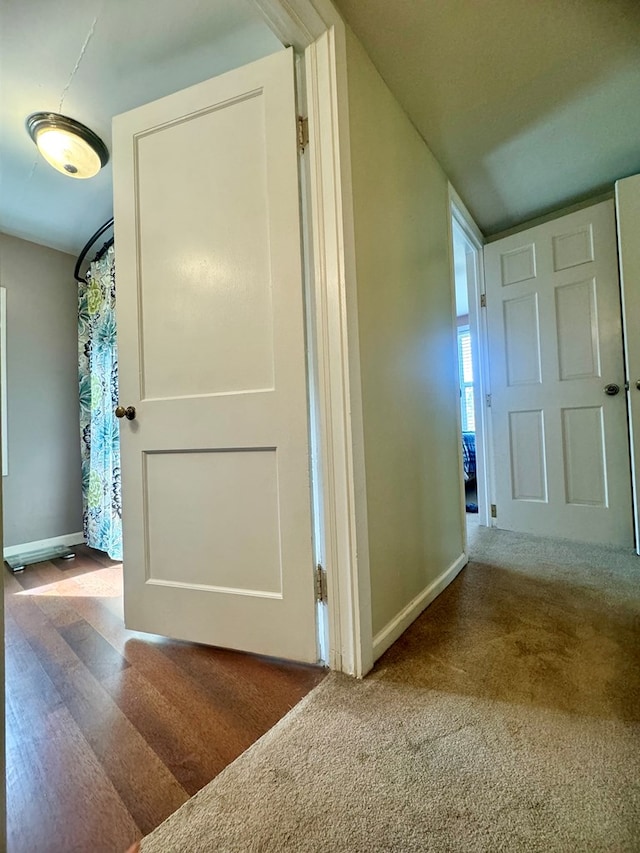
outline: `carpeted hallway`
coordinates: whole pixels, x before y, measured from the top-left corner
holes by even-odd
[[[362,683],[332,674],[276,726],[143,842],[142,853],[209,851],[463,851],[640,851],[640,557],[616,550],[554,542],[475,527],[471,542],[472,562],[392,648]]]

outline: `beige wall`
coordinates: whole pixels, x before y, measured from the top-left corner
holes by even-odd
[[[0,284],[7,290],[7,346],[8,476],[3,477],[4,519],[4,547],[75,533],[82,530],[79,416],[77,369],[77,287],[73,278],[75,257],[0,233]]]
[[[640,383],[640,308],[640,174],[616,182],[616,215],[618,231],[618,246],[621,280],[623,330],[626,370],[630,383],[630,393],[628,399],[628,411],[631,452],[636,550],[640,555]]]
[[[463,527],[457,423],[458,389],[454,343],[455,322],[450,275],[448,186],[446,176],[386,86],[353,34],[347,31],[347,55],[358,312],[362,388],[373,629],[374,637],[407,605],[459,558],[463,551]]]

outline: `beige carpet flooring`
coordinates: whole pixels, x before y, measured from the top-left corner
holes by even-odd
[[[327,851],[617,851],[640,851],[640,558],[614,549],[577,546],[475,527],[471,547],[473,561],[378,663],[372,675],[360,682],[332,674],[265,736],[142,842],[142,853],[212,851]]]

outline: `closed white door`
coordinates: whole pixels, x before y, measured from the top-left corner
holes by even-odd
[[[135,418],[121,420],[125,615],[127,627],[182,639],[304,661],[317,661],[311,527],[307,402],[293,55],[290,49],[119,116],[114,121],[114,182],[117,259],[117,310],[121,405],[135,407]]]
[[[630,546],[633,541],[627,428],[614,205],[608,201],[491,243],[484,248],[490,361],[491,414],[495,471],[496,524],[500,528],[583,541]]]
[[[619,256],[622,299],[626,367],[629,381],[628,404],[632,459],[632,476],[634,499],[634,517],[636,537],[636,550],[640,555],[640,174],[616,182],[616,207],[619,242]]]

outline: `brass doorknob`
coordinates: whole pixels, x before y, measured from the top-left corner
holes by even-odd
[[[132,406],[124,407],[120,405],[115,409],[115,414],[117,418],[121,418],[125,417],[129,420],[135,419],[136,413],[135,407]]]

